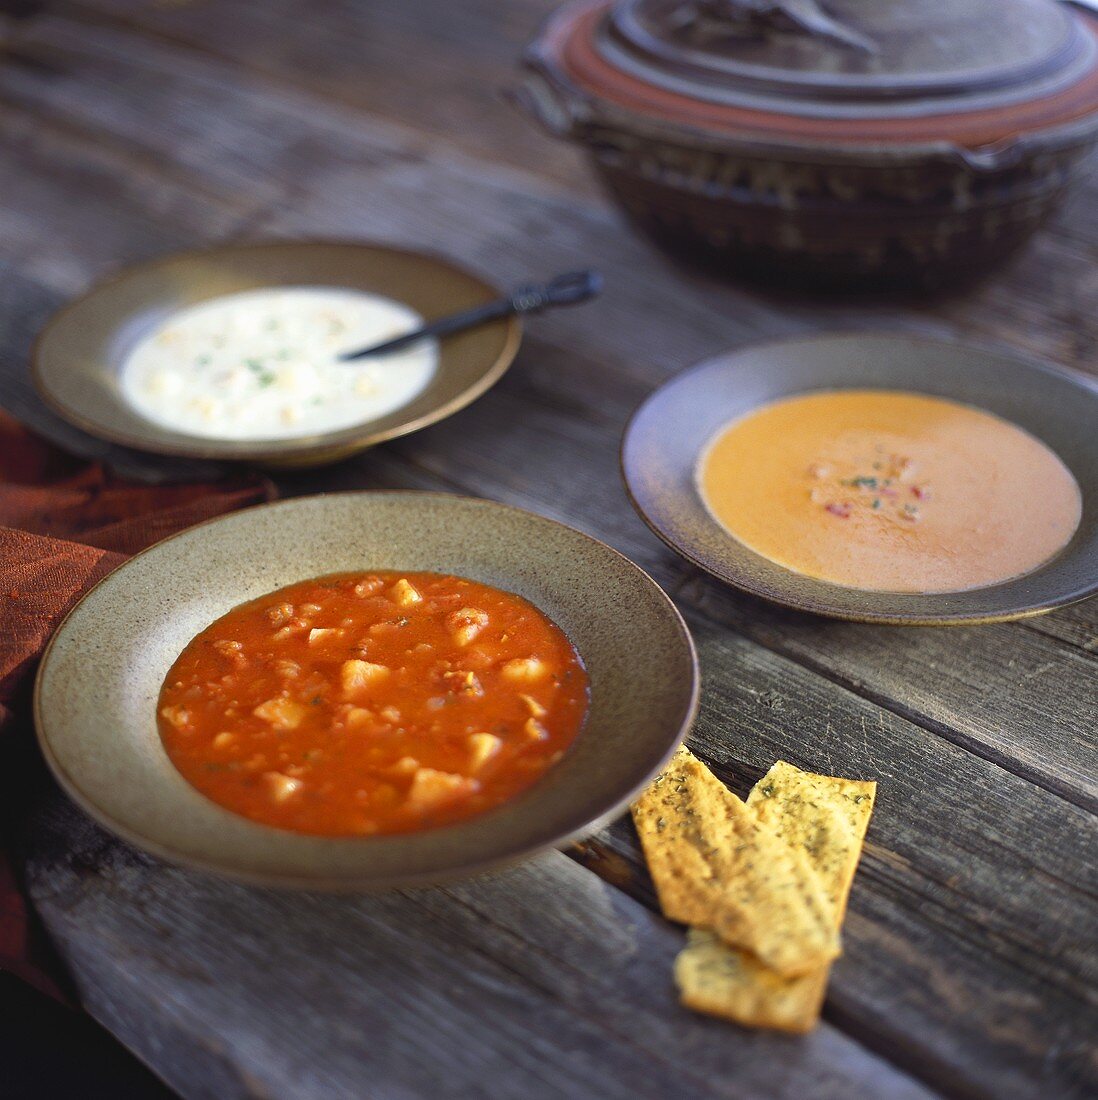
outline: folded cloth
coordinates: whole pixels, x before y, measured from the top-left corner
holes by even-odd
[[[0,745],[24,764],[12,772],[43,766],[36,753],[13,750],[12,740],[28,739],[30,734],[29,687],[36,662],[56,626],[84,592],[129,556],[170,534],[232,510],[271,499],[276,494],[270,482],[256,475],[239,476],[213,484],[142,486],[112,477],[101,466],[73,460],[37,438],[0,411]],[[10,854],[9,840],[21,810],[20,793],[34,787],[26,775],[9,775],[6,790],[0,791],[4,820],[0,822],[0,966],[55,996],[60,990],[47,948],[32,931],[30,916]]]

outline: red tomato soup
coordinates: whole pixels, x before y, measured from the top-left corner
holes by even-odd
[[[219,805],[258,822],[306,834],[341,836],[407,832],[456,822],[501,804],[532,785],[558,760],[580,732],[588,707],[588,678],[578,654],[562,631],[526,599],[470,580],[430,573],[376,572],[328,576],[292,585],[235,608],[192,640],[168,673],[157,705],[160,734],[171,761],[191,784]]]

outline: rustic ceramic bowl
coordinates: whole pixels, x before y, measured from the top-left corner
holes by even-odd
[[[697,703],[697,666],[690,634],[672,603],[644,572],[606,545],[554,521],[496,503],[435,493],[337,493],[260,506],[192,528],[139,554],[101,582],[70,612],[45,653],[35,689],[35,716],[43,753],[64,789],[98,822],[134,844],[172,861],[262,883],[317,889],[365,889],[438,881],[502,865],[575,836],[616,815],[672,754],[692,723]],[[561,762],[519,798],[471,820],[419,833],[363,838],[317,838],[259,825],[223,809],[192,788],[173,767],[157,735],[156,701],[167,670],[195,634],[236,605],[293,582],[339,571],[384,568],[456,573],[523,595],[550,616],[574,642],[590,674],[591,708],[584,728]]]
[[[659,537],[694,564],[735,587],[789,607],[849,620],[918,625],[966,624],[1005,620],[1038,614],[1098,593],[1098,450],[1094,442],[1098,416],[1098,383],[1079,375],[992,349],[942,343],[904,335],[822,335],[751,346],[712,359],[671,379],[644,402],[627,427],[622,446],[622,472],[635,507]],[[696,487],[696,470],[701,450],[722,426],[764,403],[799,393],[846,388],[879,388],[915,391],[972,404],[1020,425],[1050,446],[1071,469],[1084,494],[1081,525],[1068,546],[1049,563],[1028,575],[993,586],[968,591],[929,595],[862,591],[808,578],[769,561],[733,538],[708,514]]]
[[[404,302],[429,320],[500,297],[500,290],[446,260],[400,248],[364,243],[313,241],[230,245],[175,255],[132,267],[99,285],[55,315],[40,335],[33,353],[32,374],[39,393],[61,416],[92,434],[113,442],[157,453],[194,458],[255,461],[273,467],[309,466],[334,461],[389,439],[423,428],[465,407],[497,381],[511,364],[520,342],[521,324],[515,317],[449,337],[440,343],[438,371],[428,388],[407,405],[367,423],[308,437],[274,440],[213,440],[176,432],[147,420],[125,400],[118,379],[127,354],[146,332],[178,310],[217,296],[268,286],[321,285],[345,287],[380,294]]]

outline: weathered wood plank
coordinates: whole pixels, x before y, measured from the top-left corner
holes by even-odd
[[[467,0],[459,6],[433,5],[429,12],[420,4],[362,4],[349,0],[328,0],[310,5],[310,17],[304,20],[298,0],[234,0],[230,2],[151,5],[138,0],[62,4],[66,15],[96,29],[112,26],[130,27],[231,63],[233,70],[252,73],[348,107],[425,132],[437,140],[459,143],[466,151],[521,168],[537,162],[539,174],[578,193],[595,194],[597,189],[579,152],[560,144],[547,157],[544,139],[530,121],[505,101],[505,92],[517,83],[516,53],[557,4],[552,0]]]
[[[40,820],[28,873],[33,899],[76,970],[87,1006],[186,1096],[411,1097],[522,1097],[755,1096],[776,1094],[926,1096],[924,1089],[829,1026],[797,1045],[772,1035],[738,1033],[677,1006],[669,971],[683,934],[557,852],[508,872],[441,889],[368,897],[338,897],[256,890],[167,867],[111,840],[58,794]]]
[[[1092,812],[1098,809],[1098,741],[1094,724],[1098,709],[1098,667],[1093,654],[1074,649],[1016,623],[969,628],[892,630],[845,623],[826,623],[747,599],[699,575],[692,578],[677,596],[717,621],[731,625],[747,636],[876,701],[1021,776],[1036,781]]]
[[[976,292],[946,300],[918,312],[945,322],[957,335],[1008,344],[1018,349],[1093,374],[1098,373],[1098,331],[1093,308],[1098,285],[1095,262],[1098,252],[1092,244],[1077,244],[1060,233],[1041,232],[1015,263],[982,285]]]
[[[1062,609],[1056,613],[1036,618],[1024,624],[1029,628],[1056,638],[1091,653],[1098,653],[1098,615],[1095,611],[1094,600],[1090,600]]]
[[[0,138],[6,154],[0,161],[0,247],[4,259],[28,277],[71,296],[85,288],[92,279],[122,264],[232,234],[244,225],[240,212],[173,184],[150,165],[119,156],[101,143],[45,126],[25,113],[0,106]]]
[[[270,118],[270,108],[260,109],[261,92],[254,81],[221,67],[216,83],[203,79],[204,65],[188,65],[184,55],[167,79],[158,72],[156,48],[146,61],[143,44],[132,36],[103,28],[90,34],[86,25],[44,14],[22,26],[6,45],[4,66],[0,70],[0,98],[29,110],[52,125],[77,128],[118,150],[128,150],[129,157],[154,162],[158,170],[185,180],[192,190],[216,192],[222,200],[252,211],[286,196],[283,180],[297,158],[309,155],[303,126],[291,135],[262,125]],[[229,133],[223,133],[216,121],[227,100],[232,100],[234,122]],[[250,131],[247,142],[237,140],[241,125]],[[150,118],[161,119],[161,125],[149,125]]]

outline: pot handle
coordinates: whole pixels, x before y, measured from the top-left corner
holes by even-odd
[[[1021,160],[1024,152],[1024,145],[1019,135],[1007,137],[995,142],[974,148],[956,147],[954,151],[957,158],[976,173],[988,173],[1000,171],[1013,166]]]
[[[554,86],[553,82],[532,59],[526,59],[524,78],[519,85],[503,89],[504,98],[530,117],[552,136],[563,138],[574,137],[587,119],[588,114],[574,96],[568,96]]]
[[[702,27],[708,25],[718,27],[729,22],[765,32],[785,32],[793,30],[840,47],[871,55],[879,54],[878,45],[865,34],[829,14],[818,0],[691,0],[681,6],[683,13],[673,11],[673,18],[683,18]]]

